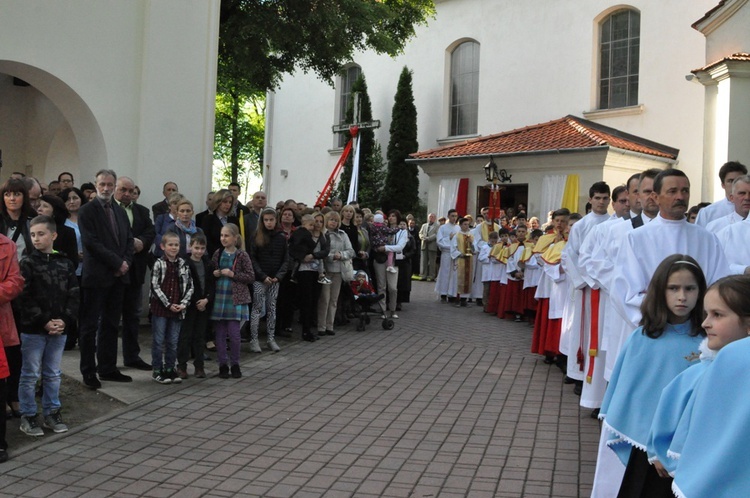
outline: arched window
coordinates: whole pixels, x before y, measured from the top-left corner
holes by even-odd
[[[453,136],[477,134],[478,111],[479,63],[479,43],[472,41],[466,41],[457,46],[451,54],[450,83],[450,114],[449,135]]]
[[[600,25],[600,43],[599,47],[600,61],[599,84],[599,109],[606,109],[638,105],[640,16],[638,11],[626,9],[614,12],[603,20]]]
[[[362,72],[361,67],[355,64],[353,64],[343,69],[340,75],[337,83],[338,97],[338,124],[342,124],[346,122],[346,117],[353,84],[358,79]],[[338,133],[337,145],[342,148],[346,143],[346,134]]]

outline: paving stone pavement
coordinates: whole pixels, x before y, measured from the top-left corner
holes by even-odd
[[[206,379],[189,381],[66,434],[47,437],[0,466],[0,488],[3,496],[227,497],[235,496],[476,497],[588,497],[593,477],[600,424],[579,408],[571,386],[562,384],[562,374],[529,352],[531,326],[492,318],[474,306],[461,309],[435,301],[430,283],[414,282],[412,297],[392,331],[384,331],[376,318],[365,332],[354,332],[354,323],[313,344],[300,342],[285,348],[281,353],[256,355],[242,364],[244,377],[238,380]]]

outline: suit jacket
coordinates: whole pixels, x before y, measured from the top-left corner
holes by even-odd
[[[129,272],[121,276],[115,276],[123,261],[127,262],[129,266],[133,266],[133,239],[127,214],[115,201],[111,204],[118,230],[117,238],[114,236],[110,222],[102,204],[97,198],[81,206],[79,213],[79,226],[83,248],[82,287],[98,288],[109,287],[119,281],[126,284],[130,281]]]
[[[440,225],[437,221],[430,226],[429,222],[424,224],[421,228],[419,232],[419,237],[421,240],[421,246],[422,250],[438,251],[437,241],[437,235]]]
[[[152,206],[152,210],[154,221],[158,218],[159,215],[164,214],[169,212],[169,205],[166,199],[163,200],[157,203]]]
[[[642,214],[639,214],[639,215],[635,217],[630,219],[633,228],[637,228],[643,226],[644,224],[642,217]]]
[[[132,203],[133,219],[133,223],[131,230],[133,237],[139,239],[143,242],[144,250],[133,254],[133,262],[129,271],[130,279],[130,284],[141,286],[145,281],[145,274],[149,264],[149,250],[155,239],[155,229],[151,219],[149,211],[146,207],[136,203]]]

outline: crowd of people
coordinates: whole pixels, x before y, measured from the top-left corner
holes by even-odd
[[[269,208],[265,192],[257,191],[246,205],[241,202],[239,183],[208,194],[204,211],[198,213],[174,181],[163,184],[163,199],[149,209],[137,203],[140,191],[132,179],[101,169],[93,182],[77,188],[72,174],[64,172],[46,188],[37,180],[15,172],[0,188],[0,259],[3,272],[0,339],[0,400],[7,417],[0,417],[0,461],[7,460],[6,421],[18,417],[20,430],[29,436],[44,436],[44,427],[58,433],[69,430],[61,417],[60,390],[62,352],[79,347],[82,383],[95,390],[105,382],[133,382],[118,366],[118,336],[121,332],[123,366],[150,371],[154,382],[175,385],[189,378],[188,365],[192,358],[194,377],[206,377],[207,350],[216,352],[219,378],[241,378],[240,349],[244,341],[252,353],[261,353],[261,323],[265,321],[265,345],[271,352],[281,351],[276,336],[292,337],[297,310],[303,340],[312,342],[335,334],[335,328],[355,317],[356,299],[371,294],[385,318],[396,319],[410,296],[413,259],[418,257],[414,217],[395,210],[385,213],[332,199],[327,206],[309,207],[289,199]],[[142,317],[147,312],[151,327],[151,361],[142,358],[138,335]],[[37,381],[41,380],[41,424],[35,399]],[[143,309],[142,291],[147,282],[149,293],[147,309]]]
[[[514,222],[497,224],[484,209],[472,229],[472,219],[451,210],[442,225],[431,220],[421,228],[422,240],[434,241],[441,256],[435,289],[442,302],[464,307],[473,299],[486,313],[533,324],[531,351],[544,357],[544,363],[557,365],[584,407],[603,422],[592,496],[742,496],[750,485],[744,465],[744,443],[749,435],[745,427],[750,411],[737,397],[749,384],[747,357],[741,358],[750,343],[750,217],[750,178],[744,165],[730,161],[720,169],[719,178],[726,195],[722,201],[689,209],[690,181],[683,171],[675,169],[643,171],[612,191],[604,181],[592,184],[585,216],[561,208],[549,213],[547,222],[540,227],[520,211]],[[704,466],[702,456],[708,446],[712,461]]]
[[[727,198],[699,209],[689,209],[690,181],[680,169],[646,170],[613,190],[603,181],[592,184],[585,216],[562,208],[548,213],[545,223],[527,215],[525,205],[499,210],[484,208],[474,218],[451,209],[443,219],[430,212],[424,225],[396,210],[385,213],[332,199],[327,206],[309,206],[289,199],[269,208],[265,192],[255,192],[247,205],[240,202],[240,187],[236,182],[206,196],[206,209],[198,213],[173,181],[163,185],[163,199],[149,209],[136,202],[141,192],[132,180],[107,169],[97,172],[94,183],[76,187],[72,174],[64,173],[45,190],[37,180],[13,174],[0,189],[0,267],[2,271],[0,393],[8,417],[0,417],[0,461],[8,458],[4,439],[6,419],[19,417],[21,431],[32,436],[65,431],[59,396],[62,350],[80,348],[80,369],[85,385],[96,390],[103,382],[132,382],[117,366],[120,326],[124,366],[151,371],[154,382],[174,385],[189,378],[188,365],[192,358],[194,377],[205,377],[206,351],[216,351],[219,378],[240,378],[240,346],[245,341],[252,353],[261,353],[261,322],[265,321],[265,347],[279,352],[278,336],[291,336],[298,310],[302,339],[314,343],[354,317],[359,297],[378,302],[383,318],[396,319],[409,299],[412,279],[434,281],[438,301],[464,309],[474,304],[495,317],[532,324],[531,350],[559,368],[584,407],[603,421],[593,496],[661,496],[702,496],[698,491],[720,482],[736,462],[747,411],[726,405],[734,400],[731,387],[708,382],[745,383],[742,356],[750,326],[749,236],[750,178],[744,165],[732,161],[721,168],[720,179]],[[722,432],[718,415],[737,423],[738,436],[720,438],[713,474],[696,477],[704,429],[717,438]],[[138,339],[143,288],[150,270],[148,310],[152,334],[151,362],[143,360]],[[34,395],[40,378],[42,395],[41,425]]]

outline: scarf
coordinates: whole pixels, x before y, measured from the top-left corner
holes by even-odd
[[[198,229],[195,224],[195,222],[191,219],[189,224],[186,226],[178,219],[175,220],[175,225],[181,230],[186,233],[190,235],[194,235],[197,231]]]

